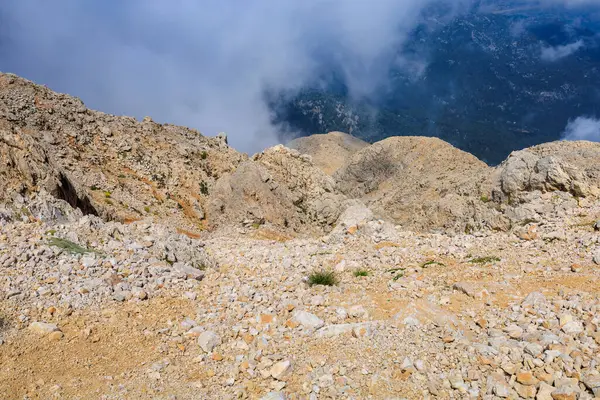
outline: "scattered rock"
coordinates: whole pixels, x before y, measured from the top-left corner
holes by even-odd
[[[31,323],[29,327],[30,327],[31,331],[37,334],[43,335],[47,335],[53,332],[55,332],[60,331],[57,325],[48,323],[40,322],[35,322]]]
[[[272,377],[278,380],[284,380],[288,377],[292,370],[292,365],[290,361],[289,360],[285,360],[277,363],[270,369],[270,373]]]
[[[324,321],[315,315],[304,311],[299,310],[294,312],[292,319],[294,321],[306,328],[315,329],[319,329],[324,325]]]
[[[206,331],[201,333],[198,337],[197,342],[204,352],[209,353],[213,351],[213,349],[221,343],[221,339],[215,332],[211,331]]]

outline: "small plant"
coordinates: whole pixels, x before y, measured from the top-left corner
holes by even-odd
[[[161,175],[155,174],[151,176],[151,180],[157,183],[157,187],[162,188],[166,187],[166,178],[164,175],[160,174]]]
[[[48,244],[62,249],[67,251],[72,254],[82,254],[98,252],[96,250],[83,247],[73,242],[66,239],[56,237],[52,237],[48,239]]]
[[[491,201],[489,197],[485,194],[481,196],[480,199],[482,202],[486,203],[490,201]]]
[[[119,173],[118,178],[123,179],[127,178],[126,177],[124,174],[120,174]]]
[[[501,261],[501,259],[497,257],[493,256],[488,256],[484,257],[479,257],[471,259],[469,262],[479,264],[487,264]]]
[[[333,253],[330,251],[316,251],[318,252],[310,253],[309,256],[329,255]]]
[[[324,271],[320,271],[314,272],[309,276],[309,280],[308,282],[310,286],[318,285],[331,286],[335,285],[337,283],[337,279],[333,271]]]
[[[395,281],[404,276],[404,272],[405,268],[401,267],[396,267],[398,268],[392,268],[387,271],[388,272],[393,274],[393,278],[391,278]]]
[[[427,268],[429,266],[434,265],[445,266],[445,264],[438,262],[434,260],[431,260],[426,262],[421,265],[422,268]]]
[[[252,224],[253,229],[259,229],[261,225],[260,223],[256,222]]]
[[[94,185],[93,185],[89,188],[93,191],[101,190],[100,189],[98,186]]]
[[[105,198],[105,202],[110,205],[113,205],[114,204],[111,199],[107,198],[106,200]]]
[[[209,193],[207,184],[203,181],[202,181],[199,186],[200,189],[200,193],[206,196]]]
[[[56,230],[52,229],[49,230],[45,232],[46,235],[50,235],[53,236],[56,232]]]
[[[105,198],[111,198],[111,192],[109,191],[104,191],[104,194]]]
[[[206,151],[202,151],[200,154],[200,158],[203,160],[205,160],[207,158],[208,154]]]
[[[366,277],[370,274],[368,270],[362,269],[358,269],[354,271],[354,276],[357,277]]]
[[[404,271],[399,271],[401,272],[396,273],[393,278],[393,281],[397,281],[400,278],[404,276]]]
[[[207,269],[207,265],[203,262],[199,262],[198,264],[194,265],[194,267],[202,271],[205,271]]]
[[[150,212],[150,208],[149,206],[145,206],[144,209],[145,212],[148,213]]]

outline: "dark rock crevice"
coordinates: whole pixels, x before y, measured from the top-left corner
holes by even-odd
[[[75,188],[68,178],[62,173],[59,174],[59,182],[52,194],[56,197],[69,203],[72,207],[77,208],[85,215],[93,215],[97,216],[99,215],[96,209],[92,204],[87,196],[80,196]]]

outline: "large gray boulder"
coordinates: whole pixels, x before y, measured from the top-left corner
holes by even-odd
[[[595,193],[594,186],[585,175],[584,171],[564,160],[559,154],[542,156],[528,149],[514,152],[500,165],[497,174],[496,186],[493,193],[496,200],[519,197],[521,192],[539,191],[543,192],[558,191],[568,192],[575,196],[585,197]]]

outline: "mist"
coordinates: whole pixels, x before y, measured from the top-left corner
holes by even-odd
[[[266,89],[292,93],[315,78],[320,68],[317,53],[324,52],[341,67],[352,96],[366,96],[381,84],[390,63],[397,62],[395,52],[415,25],[421,10],[431,0],[382,0],[374,1],[315,0],[299,2],[246,1],[182,0],[171,2],[148,0],[85,2],[77,0],[21,0],[3,4],[0,10],[0,71],[15,73],[56,90],[80,97],[89,107],[112,113],[142,118],[147,115],[160,122],[169,122],[193,127],[210,136],[225,130],[233,147],[246,152],[258,151],[279,141],[280,127],[272,125],[270,112],[263,98]]]
[[[371,97],[385,85],[390,66],[400,67],[417,76],[427,68],[427,59],[399,57],[398,52],[413,28],[419,23],[422,10],[438,0],[380,0],[376,1],[314,0],[276,2],[267,0],[244,1],[142,0],[87,2],[76,0],[21,0],[4,3],[0,8],[0,71],[12,72],[58,91],[80,97],[88,107],[119,115],[150,116],[156,121],[191,126],[209,137],[223,131],[228,134],[230,144],[239,150],[253,153],[281,141],[284,127],[275,125],[265,98],[265,91],[293,94],[320,76],[323,58],[339,66],[351,98]],[[451,14],[467,11],[473,0],[443,0]],[[543,0],[549,4],[580,5],[588,2],[583,0]]]
[[[579,117],[568,122],[563,135],[563,140],[568,140],[572,141],[577,140],[585,140],[589,141],[600,142],[600,119],[589,117]]]
[[[551,47],[543,47],[541,51],[541,60],[549,62],[554,62],[571,55],[576,52],[584,46],[582,39],[577,41],[566,45],[562,45]]]

